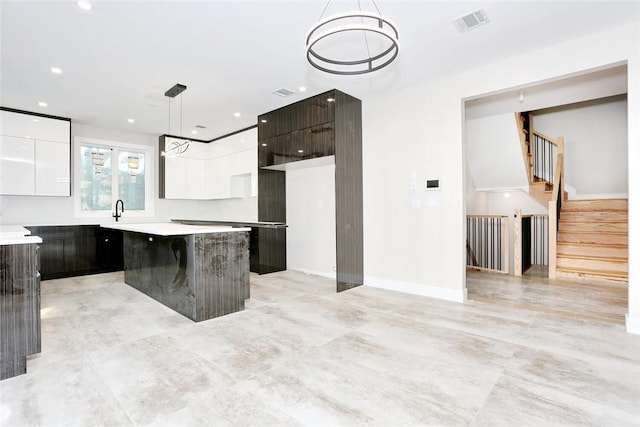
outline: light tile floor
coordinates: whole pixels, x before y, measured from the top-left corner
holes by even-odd
[[[252,297],[245,311],[196,324],[124,284],[122,272],[42,282],[43,353],[30,358],[27,374],[0,382],[0,426],[136,426],[335,425],[542,426],[549,425],[640,426],[640,336],[626,334],[622,322],[610,320],[616,315],[624,315],[624,308],[609,306],[606,296],[576,308],[571,281],[553,281],[469,273],[468,283],[470,302],[458,304],[365,287],[335,295],[333,280],[291,272],[251,277]],[[545,311],[537,300],[548,298],[555,306]],[[591,307],[586,316],[577,315],[584,306]],[[569,299],[564,307],[559,301]]]

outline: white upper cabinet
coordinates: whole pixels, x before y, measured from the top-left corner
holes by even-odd
[[[0,118],[0,194],[13,195],[70,196],[70,120],[58,119],[17,112],[1,110]]]
[[[56,119],[28,114],[2,110],[0,116],[0,134],[35,139],[54,141],[68,144],[70,141],[70,122],[67,120]]]
[[[54,141],[40,140],[35,140],[35,194],[46,196],[69,196],[70,179],[69,144]]]
[[[10,136],[0,135],[0,194],[7,195],[31,195],[35,194],[35,141],[32,139]]]
[[[165,153],[164,160],[165,164],[164,183],[165,188],[164,197],[168,199],[220,199],[253,197],[257,196],[257,129],[254,128],[229,137],[208,143],[190,141],[187,149],[181,153],[177,150],[170,151],[171,144],[181,144],[186,140],[165,137]]]

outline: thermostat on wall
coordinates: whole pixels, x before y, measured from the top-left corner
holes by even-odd
[[[429,191],[438,190],[440,190],[441,189],[440,185],[440,181],[441,180],[437,179],[428,180],[430,179],[426,180],[425,189]]]

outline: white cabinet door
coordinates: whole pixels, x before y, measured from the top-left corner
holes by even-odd
[[[182,157],[175,157],[165,156],[165,199],[186,199],[186,158]]]
[[[212,199],[223,199],[231,197],[229,169],[228,156],[214,158],[209,160],[209,168],[211,168],[211,174],[209,180],[209,184],[211,188],[210,194]]]
[[[20,137],[24,137],[30,139],[40,139],[66,143],[70,143],[70,121],[43,117],[34,115],[1,110],[0,113],[0,134]]]
[[[70,196],[70,144],[51,141],[39,140],[35,140],[35,194],[45,196]]]
[[[34,163],[35,143],[33,139],[22,138],[11,136],[0,136],[0,194],[9,195],[35,195],[35,167]]]
[[[207,195],[206,168],[206,160],[202,158],[186,158],[186,199],[205,199]]]

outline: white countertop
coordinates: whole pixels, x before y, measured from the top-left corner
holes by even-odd
[[[228,226],[187,225],[178,223],[125,223],[121,224],[115,223],[101,224],[101,227],[126,231],[163,236],[178,235],[204,234],[246,231],[250,231],[250,228],[246,227],[239,228]]]
[[[15,225],[0,225],[0,245],[26,244],[35,243],[42,243],[42,238],[35,236],[30,236],[31,232],[27,229],[23,227]]]

